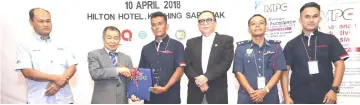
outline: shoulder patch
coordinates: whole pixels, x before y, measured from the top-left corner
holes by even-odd
[[[282,42],[279,40],[269,40],[268,42],[270,43],[279,44]]]
[[[249,40],[243,40],[245,41],[236,42],[237,46],[239,46],[247,44],[251,41]]]

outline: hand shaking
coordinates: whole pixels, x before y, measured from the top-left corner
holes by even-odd
[[[121,67],[117,67],[117,70],[119,73],[127,78],[131,77],[131,73],[129,69],[128,68],[124,66],[119,66]]]

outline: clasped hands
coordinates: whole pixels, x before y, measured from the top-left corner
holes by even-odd
[[[195,81],[196,85],[200,88],[201,92],[205,93],[206,92],[208,91],[209,87],[207,83],[208,82],[208,78],[206,76],[202,75],[195,77]]]
[[[261,89],[255,90],[251,89],[253,90],[249,92],[250,97],[251,101],[257,104],[262,103],[264,98],[267,94],[266,90],[265,89]]]

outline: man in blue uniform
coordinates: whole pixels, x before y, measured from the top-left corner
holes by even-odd
[[[180,104],[180,79],[184,72],[185,61],[184,52],[184,47],[182,43],[173,39],[168,36],[166,32],[168,29],[167,18],[165,14],[161,12],[155,12],[151,14],[151,29],[155,36],[155,40],[144,46],[142,50],[140,59],[139,68],[149,68],[153,69],[154,85],[151,89],[152,94],[150,96],[150,101],[146,101],[145,104]]]
[[[52,24],[50,12],[42,8],[34,8],[29,11],[29,21],[35,32],[26,40],[22,41],[18,47],[17,52],[17,56],[16,71],[22,73],[26,79],[27,87],[27,104],[70,104],[74,103],[72,92],[69,81],[77,70],[76,68],[77,62],[73,53],[68,47],[64,46],[62,40],[57,40],[52,37],[51,38]]]
[[[286,62],[289,70],[283,73],[282,80],[281,80],[284,97],[285,104],[297,103],[302,104],[332,104],[336,103],[337,99],[336,93],[339,93],[339,87],[342,81],[343,75],[345,70],[345,66],[344,61],[349,57],[347,53],[339,41],[335,36],[324,33],[318,31],[318,26],[321,19],[320,16],[320,5],[314,2],[310,2],[302,6],[300,10],[300,22],[303,28],[302,33],[287,43],[284,49],[284,53],[286,58]],[[292,71],[290,85],[291,90],[289,96],[288,83],[288,75],[290,69]],[[332,62],[335,67],[335,72],[333,73]]]
[[[266,31],[266,20],[263,16],[259,14],[255,14],[249,19],[248,24],[249,28],[249,32],[252,36],[252,40],[248,40],[242,41],[237,43],[237,47],[235,53],[233,68],[233,71],[237,79],[241,86],[238,92],[238,104],[250,104],[255,103],[274,104],[278,104],[279,102],[278,92],[276,86],[280,78],[282,71],[286,70],[286,65],[284,56],[280,45],[280,41],[267,40],[263,37]]]

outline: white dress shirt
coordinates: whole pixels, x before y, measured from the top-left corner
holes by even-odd
[[[58,44],[55,44],[55,42],[49,38],[44,40],[37,34],[23,42],[18,46],[17,53],[16,71],[20,72],[24,68],[30,68],[45,73],[49,74],[62,75],[67,68],[72,65],[76,65],[77,63],[73,54],[63,47]],[[51,96],[45,96],[46,88],[50,81],[44,82],[40,82],[29,79],[26,79],[27,85],[27,102],[30,104],[65,104],[74,103],[72,93],[69,84],[66,85],[58,91],[55,95]]]
[[[206,73],[208,65],[209,60],[208,62],[210,56],[211,50],[215,37],[216,34],[214,33],[213,32],[210,36],[206,37],[203,34],[202,39],[202,55],[201,53],[202,65],[203,73]]]

